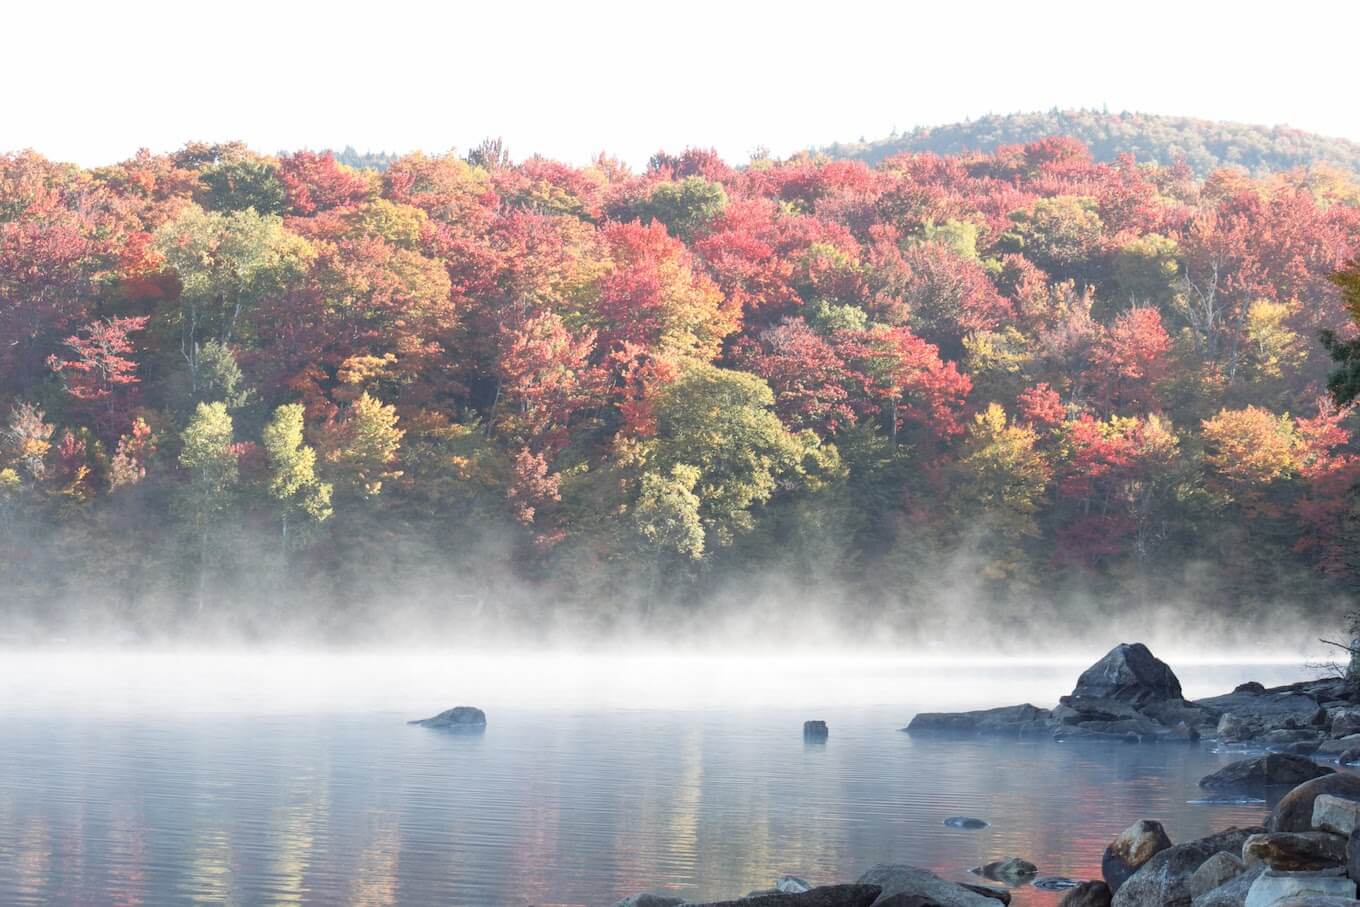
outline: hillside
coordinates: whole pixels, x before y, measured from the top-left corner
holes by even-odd
[[[1256,174],[1324,163],[1360,173],[1360,142],[1322,136],[1283,126],[1265,126],[1126,112],[1114,114],[1088,110],[1055,111],[988,116],[974,121],[916,129],[908,133],[864,143],[836,144],[822,150],[832,156],[876,163],[899,153],[928,152],[947,155],[970,151],[992,152],[1000,145],[1022,144],[1057,135],[1073,136],[1086,144],[1098,161],[1111,162],[1121,153],[1133,153],[1139,161],[1171,164],[1183,159],[1200,177],[1223,165],[1239,165]]]

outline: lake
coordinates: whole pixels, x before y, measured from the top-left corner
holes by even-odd
[[[817,883],[850,880],[876,861],[905,862],[961,879],[972,866],[1010,856],[1029,858],[1044,874],[1098,878],[1100,852],[1112,837],[1139,817],[1163,820],[1174,842],[1261,819],[1265,805],[1198,803],[1197,779],[1235,757],[1203,747],[912,738],[900,730],[916,712],[1032,702],[1050,707],[1104,649],[1044,662],[889,656],[768,656],[367,654],[62,652],[0,653],[0,904],[100,904],[605,905],[642,889],[699,899],[737,896],[790,872]],[[1274,685],[1310,676],[1298,662],[1191,664],[1166,655],[1191,697],[1221,693],[1250,678]],[[483,734],[445,733],[404,724],[457,704],[481,705],[490,719]],[[826,744],[804,743],[800,724],[811,717],[829,722]],[[1017,905],[1055,904],[1061,895],[1023,887],[1014,893]],[[992,823],[981,832],[945,828],[942,820],[962,813]]]

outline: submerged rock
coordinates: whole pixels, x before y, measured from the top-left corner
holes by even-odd
[[[1051,712],[1028,704],[959,713],[921,713],[915,716],[904,730],[910,733],[927,732],[944,733],[1014,735],[1019,736],[1047,735],[1052,733]]]
[[[1310,780],[1334,773],[1333,769],[1320,765],[1303,756],[1288,754],[1268,754],[1263,756],[1236,761],[1200,779],[1199,786],[1206,789],[1230,789],[1247,787],[1294,786]]]
[[[971,830],[977,830],[989,827],[989,823],[982,819],[964,816],[952,816],[944,820],[943,824],[947,827]]]
[[[1139,820],[1117,836],[1105,850],[1101,862],[1102,875],[1112,892],[1116,892],[1123,883],[1156,854],[1173,846],[1162,824],[1153,820]]]
[[[878,900],[881,890],[878,886],[866,884],[842,884],[816,887],[800,893],[775,892],[716,902],[705,902],[693,905],[686,903],[686,907],[869,907]]]
[[[1037,867],[1033,863],[1020,858],[1013,857],[1003,860],[994,861],[971,870],[977,874],[992,880],[1014,885],[1023,883],[1033,878],[1037,873]]]
[[[623,899],[616,902],[612,907],[680,907],[686,903],[683,899],[647,893],[641,893]]]
[[[481,709],[467,706],[458,706],[440,713],[430,718],[411,721],[407,724],[431,728],[454,729],[484,729],[487,723],[485,714]]]

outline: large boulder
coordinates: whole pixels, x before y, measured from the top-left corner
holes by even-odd
[[[1123,883],[1156,854],[1173,846],[1162,824],[1153,820],[1139,820],[1119,834],[1105,850],[1101,862],[1102,875],[1112,892],[1116,892]]]
[[[1046,736],[1052,732],[1051,714],[1049,710],[1041,709],[1029,704],[958,713],[921,713],[915,716],[904,730],[910,733],[932,733],[991,734],[1021,736]]]
[[[942,879],[927,870],[900,864],[879,864],[872,867],[857,880],[859,884],[878,886],[883,890],[879,900],[875,902],[876,907],[883,907],[889,898],[898,895],[919,896],[942,907],[996,907],[995,899]]]
[[[1309,896],[1326,896],[1346,898],[1355,898],[1357,886],[1339,870],[1326,870],[1318,872],[1282,872],[1266,869],[1251,886],[1243,907],[1273,907],[1288,899]]]
[[[1113,907],[1188,907],[1192,899],[1189,884],[1194,873],[1210,857],[1219,852],[1240,853],[1246,839],[1265,830],[1260,826],[1243,829],[1232,829],[1200,839],[1171,847],[1156,854],[1121,885],[1112,899]]]
[[[1192,907],[1242,907],[1252,884],[1266,869],[1264,863],[1245,868],[1242,872],[1215,888],[1193,898]]]
[[[1334,773],[1333,769],[1318,764],[1303,756],[1273,753],[1257,757],[1235,761],[1200,780],[1199,787],[1207,789],[1251,788],[1273,786],[1294,786],[1313,779]]]
[[[427,719],[409,721],[408,724],[431,728],[479,730],[485,728],[487,723],[486,715],[481,709],[467,706],[459,706],[447,710]]]
[[[1246,870],[1245,863],[1235,855],[1227,852],[1219,852],[1210,857],[1192,874],[1189,885],[1192,899],[1196,899],[1234,879]]]
[[[1181,685],[1169,666],[1158,659],[1141,643],[1125,644],[1117,646],[1080,675],[1071,696],[1098,699],[1113,699],[1139,706],[1151,703],[1183,699]]]
[[[1112,893],[1108,885],[1102,881],[1087,881],[1068,891],[1059,903],[1059,907],[1111,907]]]
[[[1339,835],[1320,831],[1304,832],[1270,832],[1251,836],[1243,843],[1242,858],[1248,865],[1262,861],[1271,869],[1285,872],[1312,871],[1342,866],[1346,863],[1346,838]]]
[[[1272,831],[1302,832],[1311,830],[1315,801],[1318,796],[1326,794],[1349,800],[1360,800],[1360,777],[1344,773],[1334,773],[1305,782],[1292,789],[1279,801],[1267,822],[1267,828]]]

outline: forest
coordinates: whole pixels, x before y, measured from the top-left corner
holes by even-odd
[[[974,120],[935,127],[923,127],[877,140],[832,145],[824,150],[829,156],[877,163],[897,154],[927,152],[950,155],[974,151],[992,152],[1000,146],[1022,144],[1054,136],[1069,136],[1083,141],[1098,161],[1113,162],[1122,154],[1132,154],[1139,163],[1187,164],[1200,178],[1223,166],[1241,167],[1256,175],[1322,163],[1360,174],[1360,144],[1350,140],[1327,137],[1283,126],[1274,127],[1141,113],[1056,109],[1044,112],[991,115]]]
[[[199,144],[86,170],[23,151],[0,159],[0,634],[118,631],[144,637],[225,627],[267,637],[294,627],[346,639],[392,623],[466,633],[493,626],[612,628],[665,624],[687,614],[726,620],[748,605],[771,623],[826,605],[858,633],[1084,624],[1176,601],[1220,617],[1340,610],[1357,589],[1355,362],[1360,279],[1346,264],[1360,251],[1360,177],[1324,164],[1267,173],[1118,158],[1099,162],[1078,139],[1047,138],[986,153],[900,153],[873,164],[812,154],[731,165],[705,150],[656,155],[640,173],[605,155],[581,168],[532,156],[516,164],[497,141],[458,156],[384,156],[382,170],[349,168],[327,153],[258,154],[239,144]]]

